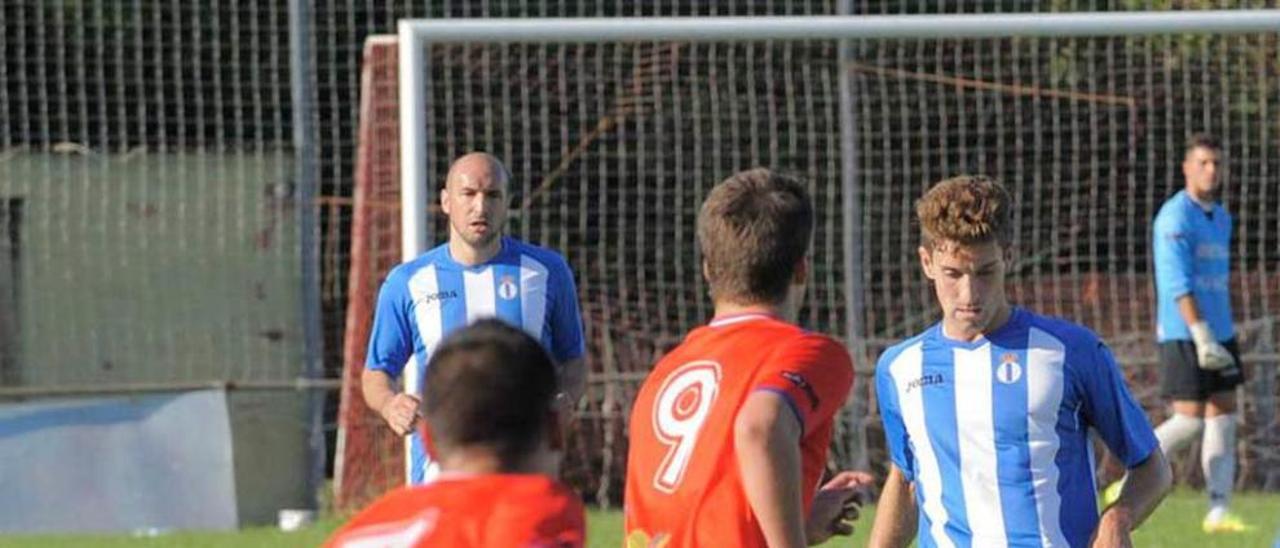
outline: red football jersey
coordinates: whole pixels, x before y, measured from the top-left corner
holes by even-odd
[[[337,548],[410,547],[446,546],[455,547],[582,547],[585,535],[585,514],[583,505],[576,493],[548,477],[540,475],[510,475],[496,474],[452,478],[445,476],[430,484],[398,488],[375,502],[342,527],[326,542],[326,546]]]
[[[766,541],[745,495],[733,442],[735,418],[750,394],[763,390],[782,395],[802,424],[801,448],[804,504],[806,515],[824,469],[836,414],[851,391],[854,373],[848,352],[837,341],[763,314],[722,317],[689,333],[685,340],[656,365],[637,394],[630,421],[630,440],[625,497],[626,546],[707,546],[764,547]]]

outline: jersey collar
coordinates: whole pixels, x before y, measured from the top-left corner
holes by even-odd
[[[934,327],[937,340],[948,346],[969,349],[974,349],[993,341],[1016,329],[1024,322],[1026,311],[1020,307],[1011,305],[1011,309],[1009,317],[1004,324],[993,331],[981,334],[978,338],[972,341],[963,341],[950,338],[944,333],[941,320]]]
[[[516,249],[506,234],[500,236],[500,249],[494,256],[487,261],[474,265],[465,265],[457,261],[452,255],[451,251],[448,246],[448,241],[444,245],[444,252],[448,262],[458,269],[476,271],[482,270],[492,265],[507,262],[507,256]]]
[[[776,319],[776,316],[770,314],[758,312],[742,312],[744,313],[729,314],[713,318],[708,324],[709,327],[721,327],[751,321],[766,319]]]

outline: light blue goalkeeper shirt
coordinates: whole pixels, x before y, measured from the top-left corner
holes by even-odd
[[[1153,246],[1157,301],[1157,341],[1192,340],[1188,327],[1179,312],[1177,299],[1184,295],[1192,295],[1202,317],[1207,322],[1218,341],[1226,341],[1234,337],[1229,287],[1232,218],[1220,204],[1216,203],[1207,212],[1183,190],[1166,201],[1155,218],[1153,225]]]

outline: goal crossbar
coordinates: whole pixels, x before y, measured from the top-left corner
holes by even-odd
[[[1215,10],[1207,11],[982,14],[843,16],[707,17],[494,19],[401,20],[398,28],[400,37],[427,42],[506,43],[514,42],[579,42],[661,40],[683,41],[828,39],[1066,37],[1172,34],[1222,34],[1268,32],[1280,29],[1280,10]]]

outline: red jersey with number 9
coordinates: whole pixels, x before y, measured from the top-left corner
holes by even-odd
[[[801,424],[802,492],[806,516],[824,469],[836,412],[843,406],[853,384],[852,362],[844,346],[832,339],[763,314],[721,317],[691,333],[656,365],[638,392],[631,415],[625,501],[626,548],[653,547],[717,546],[764,547],[766,542],[745,495],[734,448],[734,420],[750,394],[768,390],[782,396]]]

